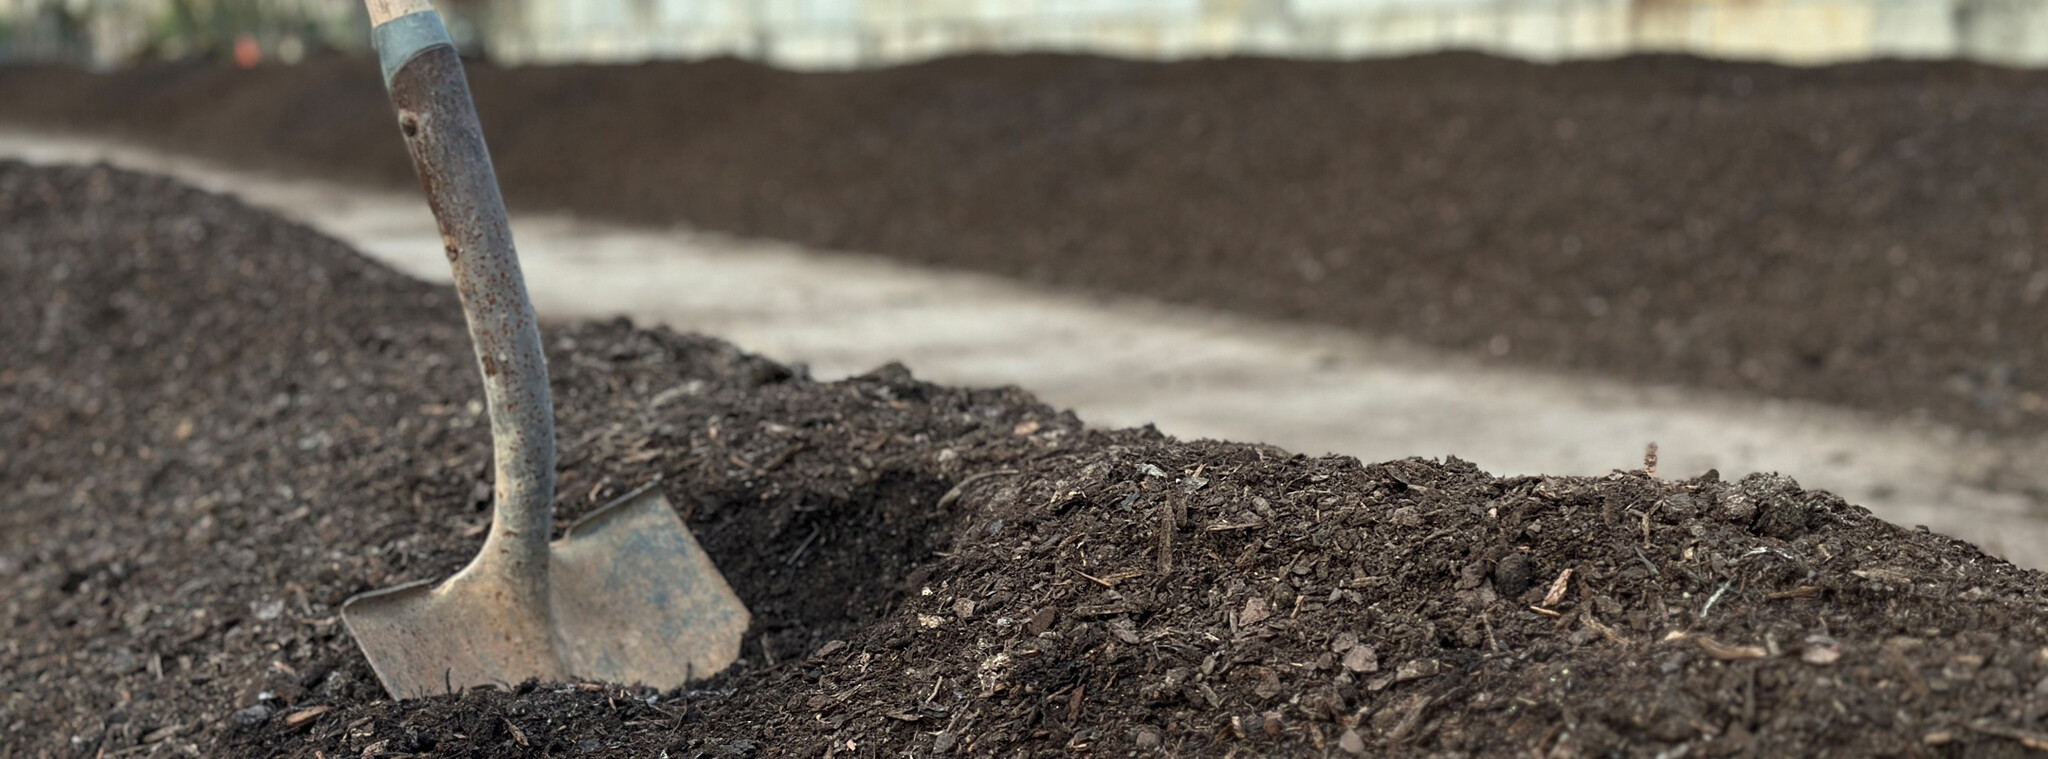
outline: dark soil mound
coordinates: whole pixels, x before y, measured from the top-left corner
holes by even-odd
[[[472,71],[477,98],[511,200],[660,224],[675,222],[1266,315],[1336,324],[1513,361],[1833,403],[2002,432],[2048,431],[2048,359],[2034,337],[2048,331],[2048,258],[2036,221],[2048,217],[2046,75],[1951,63],[1884,63],[1807,70],[1656,57],[1542,67],[1460,54],[1343,64],[1239,59],[1165,64],[1054,56],[961,58],[881,71],[799,75],[732,61]],[[63,70],[0,70],[0,120],[102,130],[264,167],[300,168],[409,188],[412,176],[370,63],[327,59],[314,65],[243,72],[204,65],[158,66],[102,78]]]
[[[0,166],[0,465],[0,756],[880,756],[1097,752],[1185,755],[2015,755],[2048,742],[2048,600],[2041,578],[1942,537],[1903,530],[1782,478],[1494,478],[1463,461],[1311,459],[1261,445],[1175,441],[1146,430],[1090,431],[1016,390],[962,390],[919,383],[894,366],[846,382],[818,383],[715,341],[613,322],[548,330],[563,447],[561,519],[656,476],[757,617],[740,666],[697,689],[662,694],[604,684],[529,684],[398,703],[387,701],[335,616],[338,602],[360,590],[449,574],[474,551],[484,516],[488,449],[469,350],[451,292],[404,279],[314,234],[215,196],[108,169]]]

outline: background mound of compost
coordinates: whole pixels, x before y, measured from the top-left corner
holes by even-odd
[[[0,166],[0,450],[0,754],[11,756],[755,756],[1001,755],[1078,750],[1173,755],[1777,755],[2019,754],[2048,741],[2048,603],[2041,578],[1942,537],[1901,529],[1781,477],[1660,479],[1642,471],[1597,478],[1494,478],[1463,461],[1314,459],[1255,444],[1174,441],[1149,430],[1091,431],[1014,389],[960,390],[917,382],[898,367],[821,384],[712,340],[610,323],[547,329],[563,445],[561,520],[656,476],[757,617],[739,666],[701,687],[666,694],[605,684],[524,684],[399,703],[387,701],[335,616],[336,604],[361,590],[450,573],[475,550],[486,515],[488,451],[470,353],[451,292],[405,279],[317,235],[217,196],[106,168]]]
[[[877,71],[795,74],[729,60],[612,67],[471,68],[479,107],[511,201],[659,224],[678,223],[1270,316],[1328,323],[1521,363],[1832,403],[1998,431],[2048,431],[2048,360],[2032,337],[2048,329],[2048,265],[2036,219],[2048,218],[2048,144],[2037,139],[2048,75],[1953,63],[1877,63],[1804,70],[1660,56],[1542,66],[1462,54],[1389,61],[1323,62],[1238,59],[1165,64],[1062,56],[970,57]],[[410,188],[413,179],[371,61],[330,60],[247,72],[201,64],[154,66],[103,77],[56,69],[0,69],[0,121],[103,131],[264,168],[298,169]]]

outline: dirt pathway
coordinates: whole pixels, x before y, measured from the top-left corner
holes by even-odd
[[[923,377],[949,384],[1020,385],[1098,425],[1154,424],[1177,436],[1266,441],[1308,453],[1341,452],[1369,460],[1456,454],[1496,473],[1592,474],[1640,465],[1645,442],[1660,444],[1662,471],[1686,477],[1712,467],[1727,475],[1775,469],[1871,508],[1885,518],[1970,540],[2027,567],[2048,567],[2048,522],[2027,492],[2048,491],[2048,477],[2020,470],[2048,448],[1996,444],[1931,425],[1896,423],[1804,404],[1727,398],[1670,388],[1642,388],[1591,378],[1497,369],[1332,330],[1274,324],[1183,309],[1048,292],[982,276],[921,270],[856,255],[821,255],[780,243],[586,222],[563,215],[521,214],[514,224],[541,316],[575,320],[618,315],[714,334],[780,360],[806,363],[818,377],[838,377],[898,359]],[[104,161],[127,168],[168,174],[210,190],[228,192],[328,233],[411,274],[439,282],[448,278],[432,220],[417,197],[292,177],[265,176],[104,141],[0,131],[0,156],[38,162]]]

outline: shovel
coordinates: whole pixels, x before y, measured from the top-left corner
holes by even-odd
[[[482,373],[493,441],[495,472],[492,524],[481,551],[462,571],[442,582],[424,581],[357,595],[342,605],[342,618],[390,695],[398,699],[453,692],[476,685],[576,678],[671,688],[718,672],[734,661],[751,616],[654,484],[644,486],[573,524],[561,540],[550,544],[555,468],[553,413],[544,355],[495,178],[457,53],[439,17],[424,0],[367,0],[385,80],[410,154],[438,224]]]

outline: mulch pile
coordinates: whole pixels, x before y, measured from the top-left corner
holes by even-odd
[[[612,684],[531,683],[389,702],[335,615],[349,594],[452,572],[474,552],[487,511],[489,448],[472,357],[452,292],[407,279],[310,231],[210,194],[102,167],[0,167],[0,449],[0,755],[25,757],[1012,756],[1020,754],[1418,756],[2022,755],[2048,738],[2048,582],[1956,541],[1887,524],[1837,498],[1774,476],[1675,479],[1641,471],[1596,478],[1495,478],[1460,460],[1309,458],[1259,444],[1175,441],[1150,430],[1091,430],[1014,388],[973,390],[923,384],[895,365],[827,384],[707,338],[608,322],[547,329],[562,448],[559,518],[563,523],[654,477],[756,615],[738,666],[704,683],[666,694]]]
[[[2035,337],[2048,331],[2048,253],[2039,220],[2048,218],[2047,74],[1954,63],[1874,63],[1807,70],[1658,56],[1543,66],[1459,54],[1390,61],[1322,62],[1238,59],[1164,64],[1063,56],[971,57],[856,73],[789,73],[731,60],[618,67],[470,68],[481,113],[512,202],[660,224],[678,223],[1262,315],[1327,323],[1513,362],[1829,403],[2019,435],[2048,431],[2048,357]],[[113,133],[254,166],[307,171],[407,188],[415,185],[372,64],[334,59],[247,72],[203,64],[159,65],[103,77],[54,69],[0,69],[0,121]]]

